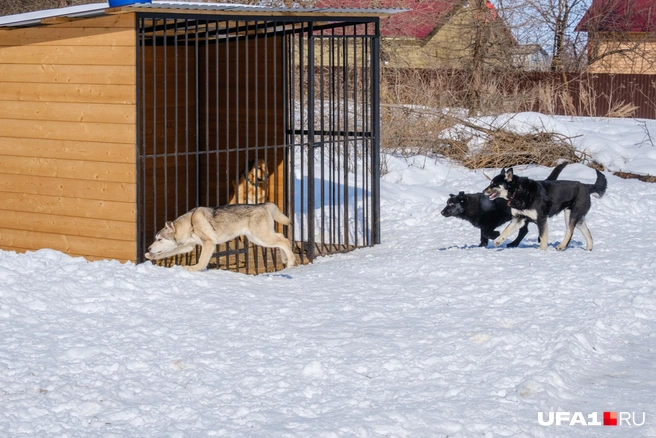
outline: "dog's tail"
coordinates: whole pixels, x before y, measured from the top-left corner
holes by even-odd
[[[548,181],[552,181],[557,180],[557,179],[562,171],[568,164],[568,162],[563,162],[554,168],[550,174],[546,179]]]
[[[284,225],[291,225],[290,219],[280,211],[277,205],[271,202],[268,202],[263,205],[271,215],[274,220]]]
[[[595,194],[600,198],[604,195],[607,188],[607,180],[603,173],[596,169],[595,170],[597,174],[597,178],[594,184],[586,184],[587,187],[591,194]]]

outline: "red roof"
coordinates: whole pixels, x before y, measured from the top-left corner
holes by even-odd
[[[656,31],[656,2],[653,0],[593,0],[592,4],[576,27],[576,31],[591,32],[652,32]]]
[[[386,8],[409,9],[409,11],[393,15],[381,22],[381,32],[382,36],[399,37],[409,37],[424,39],[436,29],[442,26],[454,10],[464,4],[466,0],[318,0],[317,7],[344,8]],[[491,12],[489,19],[493,19],[497,17],[495,9],[488,0],[486,5]]]

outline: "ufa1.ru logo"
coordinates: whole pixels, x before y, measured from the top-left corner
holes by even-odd
[[[645,414],[643,411],[640,419],[640,413],[636,416],[636,412],[604,412],[600,419],[599,413],[595,412],[587,415],[587,416],[580,412],[564,412],[558,411],[556,412],[549,412],[545,420],[545,412],[538,412],[538,423],[543,426],[562,425],[577,426],[642,426],[645,422]]]

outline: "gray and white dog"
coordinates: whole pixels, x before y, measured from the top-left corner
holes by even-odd
[[[150,260],[157,260],[180,254],[191,252],[198,245],[202,246],[201,254],[196,265],[184,267],[190,271],[200,271],[206,268],[214,252],[215,245],[223,243],[240,236],[244,236],[254,243],[261,246],[280,249],[283,260],[287,268],[295,266],[295,258],[289,241],[283,234],[275,232],[274,221],[286,225],[291,225],[289,218],[282,213],[274,203],[264,203],[247,205],[229,205],[217,207],[198,207],[184,214],[173,221],[166,222],[165,227],[158,232],[153,243],[149,247],[145,257]]]

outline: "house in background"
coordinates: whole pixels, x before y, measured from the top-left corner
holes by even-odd
[[[513,52],[518,46],[516,41],[490,1],[486,1],[485,13],[477,9],[473,0],[434,0],[430,1],[414,0],[319,0],[318,6],[334,8],[397,8],[408,9],[405,13],[393,15],[381,21],[382,51],[381,55],[383,66],[405,68],[470,68],[477,39],[483,42],[484,63],[487,68],[507,68],[511,63]]]
[[[589,71],[595,73],[656,74],[656,2],[652,0],[593,0],[592,4],[575,29],[580,32],[588,32],[588,47]]]
[[[513,68],[525,71],[545,71],[549,70],[550,64],[550,56],[540,44],[528,44],[526,45],[520,45],[513,48],[511,54]]]

